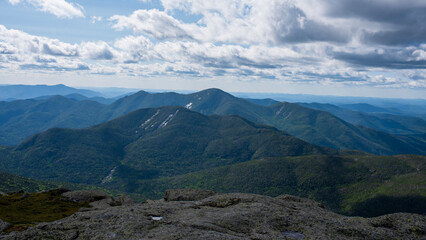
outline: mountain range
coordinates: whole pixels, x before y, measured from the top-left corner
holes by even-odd
[[[19,143],[29,136],[36,133],[41,132],[53,127],[81,128],[99,123],[97,116],[97,112],[105,106],[95,101],[80,101],[60,96],[56,96],[45,99],[34,99],[20,100],[9,102],[0,102],[0,144],[4,144],[15,145]]]
[[[34,177],[41,179],[65,181],[74,183],[99,184],[106,179],[111,172],[124,172],[123,177],[127,178],[134,174],[137,179],[146,179],[162,176],[171,176],[256,159],[267,157],[298,156],[316,154],[334,154],[338,151],[312,145],[271,127],[258,125],[236,116],[208,116],[180,107],[163,107],[159,108],[142,109],[105,123],[84,129],[77,130],[54,128],[33,136],[27,139],[15,148],[3,148],[0,158],[1,169],[10,172],[25,176]]]
[[[381,108],[371,106],[371,112],[364,112],[356,111],[341,107],[329,104],[311,103],[297,103],[300,105],[310,108],[328,112],[350,123],[367,127],[392,134],[403,134],[407,135],[412,134],[426,134],[426,120],[421,118],[408,116],[391,114],[386,112],[379,112]]]
[[[142,91],[119,99],[109,105],[102,105],[93,101],[85,100],[81,101],[60,96],[39,100],[28,100],[0,103],[0,144],[16,145],[30,135],[54,127],[81,128],[104,122],[124,115],[137,109],[171,105],[178,106],[183,106],[194,111],[209,115],[213,114],[224,115],[237,115],[256,123],[273,126],[312,144],[338,149],[354,149],[382,155],[405,154],[426,154],[426,143],[424,133],[418,133],[414,135],[397,135],[380,131],[367,127],[351,124],[327,112],[309,108],[294,103],[280,102],[272,105],[264,106],[233,96],[218,89],[209,89],[199,92],[190,94],[166,93],[150,93]],[[404,121],[408,118],[401,117],[393,122],[406,124],[404,133],[412,131],[423,132],[422,120],[416,119],[409,121]],[[386,120],[378,121],[380,126],[386,125],[388,131],[398,132],[398,128],[390,126],[385,124]],[[351,117],[351,121],[355,118]]]
[[[335,211],[351,215],[378,215],[398,211],[424,213],[426,209],[424,202],[426,194],[422,188],[426,179],[425,157],[407,155],[392,157],[371,155],[355,151],[341,151],[309,144],[273,127],[257,124],[237,116],[206,115],[181,107],[162,107],[141,109],[104,123],[83,129],[70,129],[54,128],[28,138],[16,147],[0,147],[0,171],[12,173],[44,180],[96,185],[103,188],[137,194],[140,199],[159,198],[166,188],[204,188],[224,192],[238,191],[263,194],[274,196],[287,193],[310,198],[319,201]]]
[[[416,104],[400,103],[384,103],[378,106],[365,103],[341,104],[334,104],[340,107],[355,111],[367,113],[386,113],[394,115],[410,116],[414,117],[418,117],[426,120],[426,109],[425,100],[419,100],[413,102]]]
[[[27,99],[39,97],[43,96],[56,95],[80,94],[89,97],[97,97],[102,95],[101,93],[85,89],[78,89],[69,87],[62,84],[57,84],[59,85],[54,85],[50,86],[46,85],[0,85],[0,101],[10,101],[22,99]]]

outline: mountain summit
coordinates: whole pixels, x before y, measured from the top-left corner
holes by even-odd
[[[69,217],[49,223],[41,223],[22,232],[14,232],[0,237],[5,240],[20,239],[41,239],[54,237],[56,239],[202,239],[257,239],[261,240],[280,239],[420,239],[424,237],[426,217],[415,214],[394,214],[373,218],[347,217],[333,213],[323,208],[321,204],[307,199],[286,195],[281,195],[274,198],[266,196],[239,193],[221,194],[208,191],[184,189],[168,190],[164,199],[152,201],[145,203],[124,203],[120,206],[108,205],[109,200],[105,199],[91,203],[93,208],[85,208]]]

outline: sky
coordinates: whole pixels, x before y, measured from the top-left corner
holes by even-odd
[[[426,98],[426,0],[218,0],[214,1],[200,0],[0,0],[0,84],[64,84],[77,87],[111,87],[151,89],[199,90],[214,87],[233,92],[299,93],[325,95],[413,98]]]

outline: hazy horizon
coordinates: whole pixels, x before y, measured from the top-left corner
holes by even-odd
[[[415,101],[420,101],[422,104],[426,99],[426,98],[416,97],[408,97],[404,98],[392,97],[376,97],[362,96],[340,95],[317,94],[274,92],[255,92],[233,91],[226,91],[219,88],[215,88],[226,92],[237,97],[243,98],[260,99],[272,99],[278,101],[303,102],[336,103],[340,100],[339,99],[344,101],[342,103],[348,102],[374,104],[370,100],[397,101],[410,101],[411,105]],[[63,86],[73,88],[79,90],[88,90],[102,94],[103,97],[110,98],[122,97],[124,95],[133,94],[139,91],[144,91],[152,93],[159,93],[174,92],[182,94],[189,94],[198,92],[212,88],[208,88],[196,90],[186,89],[181,90],[173,89],[158,89],[136,88],[114,87],[69,86],[60,83],[51,85],[43,84],[34,84],[30,85],[24,84],[0,84],[0,86]]]

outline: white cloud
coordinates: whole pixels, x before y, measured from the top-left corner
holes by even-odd
[[[253,0],[224,0],[214,1],[192,0],[160,0],[165,10],[137,10],[129,16],[113,16],[110,20],[114,22],[113,27],[118,30],[130,29],[138,35],[117,41],[115,46],[127,54],[122,54],[128,63],[153,60],[176,64],[198,64],[198,72],[209,71],[213,74],[240,74],[246,77],[251,74],[265,77],[270,76],[288,80],[285,76],[298,77],[293,74],[285,75],[289,72],[297,72],[302,79],[322,78],[326,82],[345,82],[353,84],[397,84],[389,80],[378,81],[376,76],[353,74],[360,70],[366,71],[373,69],[383,71],[387,69],[397,70],[402,69],[425,68],[423,45],[400,48],[365,44],[365,29],[373,33],[379,29],[388,29],[391,25],[379,21],[393,21],[390,19],[380,20],[380,17],[355,9],[351,10],[354,16],[330,16],[330,4],[323,1],[302,0],[298,1],[286,0],[257,1]],[[176,10],[183,11],[200,17],[199,22],[185,23],[173,17]],[[383,0],[378,3],[370,3],[373,12],[380,14],[378,6],[389,8],[393,11],[398,8],[387,7]],[[348,76],[336,70],[341,68],[352,73]],[[412,21],[402,13],[401,19]],[[143,36],[154,38],[154,44]],[[416,1],[412,0],[409,4],[411,9]],[[368,10],[368,6],[353,5]],[[355,4],[355,0],[343,0]],[[321,67],[327,70],[320,71]],[[143,40],[139,43],[136,39]]]
[[[13,5],[15,5],[21,2],[21,0],[9,0],[9,2]]]
[[[4,26],[0,24],[0,41],[4,42],[18,49],[20,53],[38,53],[51,55],[62,56],[74,56],[78,55],[78,46],[75,44],[71,44],[62,42],[57,39],[52,39],[44,37],[34,36],[21,31],[12,29],[8,29]]]
[[[134,12],[128,17],[124,16],[116,15],[109,19],[116,22],[113,26],[115,29],[122,30],[127,28],[132,29],[136,33],[143,33],[158,39],[189,39],[193,37],[189,34],[198,28],[193,24],[185,24],[168,15],[164,12],[160,11],[156,9],[150,10],[138,10]]]
[[[409,71],[404,71],[403,74],[404,75],[409,79],[409,81],[408,83],[410,87],[426,88],[426,72],[422,70],[407,70]]]
[[[159,58],[153,49],[154,45],[150,40],[142,36],[128,36],[118,40],[113,44],[117,49],[121,50],[121,56],[122,62],[130,62],[147,61],[151,60],[155,58],[157,59]]]
[[[311,0],[275,0],[267,1],[245,0],[221,0],[215,1],[193,0],[161,0],[165,10],[137,10],[127,16],[117,15],[109,18],[116,30],[131,30],[134,34],[116,40],[112,43],[100,41],[71,44],[54,39],[30,35],[20,31],[8,29],[0,25],[0,59],[2,66],[11,67],[13,62],[19,62],[24,70],[63,71],[73,70],[92,74],[136,76],[211,79],[232,79],[232,81],[283,82],[332,85],[404,87],[424,87],[425,44],[399,47],[376,43],[370,44],[363,41],[364,29],[373,32],[381,27],[390,25],[368,19],[330,16],[328,6],[319,1],[312,7],[307,4]],[[179,20],[183,11],[199,20],[192,22]],[[92,22],[102,21],[101,17],[92,16]]]
[[[302,10],[296,7],[292,1],[281,1],[277,0],[265,1],[237,0],[233,1],[212,1],[190,0],[179,1],[171,0],[163,0],[162,3],[166,10],[165,12],[154,9],[148,10],[137,10],[129,16],[114,15],[110,20],[116,22],[113,26],[117,30],[130,29],[136,33],[143,34],[159,39],[183,39],[207,42],[217,42],[247,44],[265,44],[272,43],[276,44],[323,41],[344,42],[349,40],[345,29],[339,29],[307,18]],[[184,11],[194,14],[201,14],[202,18],[196,23],[183,23],[170,15],[175,9]]]
[[[6,42],[1,42],[0,40],[0,54],[14,54],[17,50],[14,46]]]
[[[8,29],[0,24],[0,47],[3,55],[9,55],[1,60],[9,63],[18,62],[21,70],[66,71],[81,71],[104,75],[119,74],[133,74],[147,76],[213,77],[222,76],[229,76],[260,81],[264,79],[293,82],[314,81],[321,84],[342,83],[357,85],[380,84],[392,85],[397,83],[390,81],[380,81],[365,74],[358,74],[343,63],[335,60],[327,53],[328,45],[313,43],[298,44],[297,47],[284,46],[253,45],[245,47],[233,44],[217,44],[192,41],[168,41],[154,42],[143,36],[129,36],[116,40],[113,46],[103,41],[93,42],[84,42],[80,44],[71,44],[55,39],[31,35],[18,30]],[[105,60],[96,64],[86,64],[85,60]]]
[[[47,12],[52,14],[59,18],[68,18],[70,19],[76,17],[84,17],[83,8],[83,7],[77,4],[73,4],[68,2],[64,0],[24,0],[35,7],[40,11]],[[9,0],[9,2],[13,5],[15,5],[23,1],[19,0]]]
[[[90,66],[83,61],[87,60],[111,60],[120,55],[114,48],[110,47],[107,43],[102,41],[94,42],[84,42],[80,44],[71,44],[55,39],[44,37],[31,35],[21,31],[12,29],[8,29],[0,24],[0,56],[6,56],[1,59],[10,64],[9,66],[13,68],[19,67],[23,70],[32,70],[41,69],[47,71],[61,71],[80,70],[87,71]]]
[[[22,31],[12,29],[8,29],[4,26],[0,24],[0,53],[6,54],[7,52],[23,55],[39,54],[60,57],[80,57],[84,59],[103,60],[111,60],[120,54],[113,48],[103,41],[91,42],[83,42],[80,44],[71,44],[55,39],[44,37],[31,35]]]
[[[109,46],[106,42],[100,41],[96,42],[83,42],[79,47],[79,52],[80,56],[87,59],[102,60],[109,60],[113,59],[116,55],[115,50]]]
[[[92,16],[91,19],[91,23],[94,24],[97,22],[99,22],[103,20],[102,16]]]

